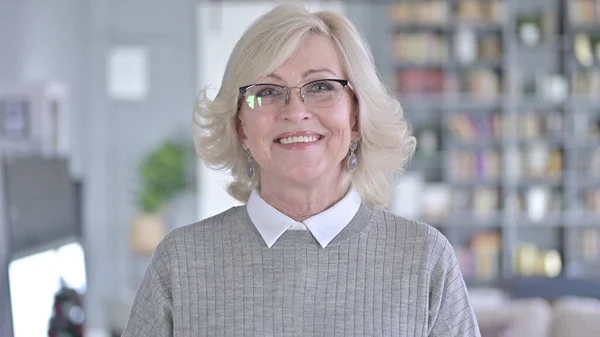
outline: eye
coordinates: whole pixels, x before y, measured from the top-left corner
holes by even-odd
[[[333,89],[333,86],[326,81],[318,81],[320,82],[316,82],[311,85],[310,84],[309,91],[312,92],[316,92],[329,91]]]
[[[261,87],[256,93],[257,98],[258,97],[269,97],[281,95],[283,91],[281,88],[270,86],[264,86],[266,87]]]

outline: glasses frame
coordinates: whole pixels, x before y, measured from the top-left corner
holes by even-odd
[[[329,81],[336,82],[342,85],[342,90],[346,89],[349,85],[349,80],[339,79],[328,78],[324,79],[320,79],[309,82],[299,87],[290,87],[282,85],[270,83],[258,83],[239,87],[239,92],[244,98],[246,93],[250,88],[261,85],[266,85],[278,87],[283,88],[286,92],[286,96],[284,105],[287,105],[289,102],[291,89],[298,89],[299,96],[303,104],[306,104],[304,97],[302,93],[302,88],[315,83],[325,81]],[[332,105],[333,106],[339,102],[339,100]]]

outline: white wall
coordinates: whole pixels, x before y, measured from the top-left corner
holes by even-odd
[[[85,131],[83,138],[85,153],[84,238],[88,276],[88,286],[86,296],[86,336],[105,336],[108,325],[120,325],[127,314],[131,294],[137,289],[143,272],[149,260],[132,254],[128,241],[130,220],[138,213],[134,198],[139,188],[139,162],[167,137],[180,136],[191,140],[191,115],[196,87],[196,14],[197,0],[85,0],[84,20],[85,40],[84,84],[85,96],[84,114],[81,125]],[[148,96],[132,101],[118,99],[110,95],[108,89],[107,55],[117,46],[143,46],[148,54]],[[194,207],[180,210],[176,219],[168,217],[169,226],[175,227],[196,221],[196,213]],[[122,304],[124,313],[114,310],[115,303]]]
[[[245,3],[232,1],[230,2],[219,2],[203,3],[198,5],[198,68],[198,84],[200,89],[207,85],[217,90],[220,85],[228,58],[235,44],[245,30],[256,18],[270,9],[277,3],[289,2],[291,1],[274,1],[252,2]],[[239,203],[227,194],[225,187],[230,178],[228,174],[209,169],[200,162],[198,166],[198,198],[197,206],[199,218],[203,219],[219,213]],[[341,1],[333,1],[325,3],[320,3],[316,1],[302,1],[301,3],[312,9],[329,9],[343,12],[344,8]]]

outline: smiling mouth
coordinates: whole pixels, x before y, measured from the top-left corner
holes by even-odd
[[[276,139],[276,142],[282,144],[287,145],[285,144],[304,143],[308,143],[315,142],[323,138],[325,136],[319,135],[311,135],[309,136],[293,136]]]

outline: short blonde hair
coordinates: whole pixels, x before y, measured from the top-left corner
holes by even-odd
[[[274,71],[290,57],[308,34],[319,34],[331,38],[339,54],[342,65],[358,101],[358,118],[361,140],[357,151],[358,167],[353,173],[347,172],[346,181],[350,180],[360,194],[363,201],[369,205],[387,207],[394,188],[393,179],[402,172],[414,153],[416,142],[405,119],[399,102],[387,91],[378,74],[368,45],[352,23],[342,15],[331,11],[312,12],[299,5],[288,4],[277,6],[257,19],[245,32],[235,46],[227,63],[221,86],[214,100],[208,99],[206,89],[199,95],[194,114],[194,140],[198,156],[203,159],[206,165],[214,169],[226,170],[234,177],[228,188],[229,194],[241,202],[247,202],[252,189],[260,188],[259,174],[255,174],[253,180],[246,175],[247,157],[238,137],[236,128],[240,101],[239,87],[256,81]]]

